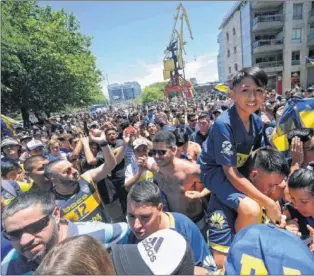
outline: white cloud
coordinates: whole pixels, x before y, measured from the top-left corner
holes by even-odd
[[[185,59],[186,63],[185,70],[185,74],[187,79],[195,77],[199,83],[213,81],[218,80],[217,64],[217,60],[216,53],[204,53],[203,55],[196,57],[191,57],[187,56]],[[143,87],[152,83],[160,81],[163,81],[163,65],[162,60],[157,63],[147,63],[143,61],[137,61],[138,65],[142,67],[146,71],[142,75],[136,78],[136,79],[141,85]]]

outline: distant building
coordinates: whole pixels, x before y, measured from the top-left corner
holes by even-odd
[[[198,83],[197,84],[197,79],[195,78],[190,78],[190,81],[192,85],[197,85]]]
[[[245,67],[256,66],[262,68],[268,74],[269,80],[269,87],[274,88],[280,93],[293,88],[295,84],[301,85],[304,89],[314,82],[314,66],[306,61],[304,57],[314,58],[314,2],[302,0],[284,1],[243,0],[236,3],[232,9],[226,15],[219,29],[218,41],[219,45],[218,64],[219,82],[225,82],[231,79],[235,72]]]
[[[108,90],[109,98],[111,104],[115,103],[119,103],[130,100],[140,97],[141,93],[141,87],[139,83],[137,82],[126,82],[122,84],[119,84],[115,83],[108,86]]]

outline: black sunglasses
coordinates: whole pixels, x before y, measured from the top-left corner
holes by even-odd
[[[35,234],[38,233],[48,226],[50,219],[51,215],[46,215],[46,216],[35,222],[21,229],[16,230],[9,232],[8,233],[5,229],[3,232],[3,235],[6,239],[11,241],[14,240],[18,240],[22,237],[23,233]]]
[[[167,150],[159,150],[153,149],[150,151],[151,155],[155,155],[158,154],[160,156],[164,156],[166,154]]]

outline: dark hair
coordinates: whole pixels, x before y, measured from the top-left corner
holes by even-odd
[[[52,169],[56,164],[60,163],[65,161],[66,160],[57,159],[59,160],[55,160],[48,163],[45,167],[44,172],[45,176],[49,179],[53,176]]]
[[[109,254],[101,243],[90,235],[80,235],[78,236],[70,237],[55,245],[44,258],[38,267],[34,274],[37,275],[115,275],[115,271],[113,263]]]
[[[205,112],[204,112],[200,113],[200,115],[198,117],[199,121],[201,119],[205,119],[203,118],[208,119],[209,119],[209,117],[207,113]]]
[[[3,158],[1,161],[1,175],[5,177],[10,172],[16,169],[17,169],[21,168],[18,162],[17,161],[6,158]]]
[[[176,141],[176,146],[180,146],[179,147],[185,144],[189,141],[189,137],[187,133],[183,130],[185,129],[176,129],[173,133],[175,137]]]
[[[299,137],[302,142],[306,142],[312,139],[312,138],[314,134],[314,130],[311,128],[298,128],[291,130],[288,134],[288,139],[289,145],[291,145],[292,139],[295,137]]]
[[[187,119],[190,120],[195,117],[196,117],[196,114],[194,113],[188,113],[187,115]]]
[[[314,196],[314,162],[311,162],[308,166],[307,168],[302,168],[297,170],[293,172],[291,176],[289,177],[288,184],[289,189],[304,189],[313,196]]]
[[[146,204],[148,204],[153,206],[157,206],[161,203],[160,196],[160,190],[158,186],[152,182],[146,180],[137,183],[133,185],[129,191],[127,198],[127,201],[131,201],[135,203]]]
[[[123,132],[130,124],[131,123],[127,120],[122,121],[119,125],[119,126]]]
[[[268,82],[268,78],[266,73],[261,69],[258,67],[248,67],[242,69],[236,73],[235,74],[233,77],[232,84],[232,88],[233,88],[238,85],[243,81],[243,79],[247,77],[252,78],[256,85],[260,87],[266,87]]]
[[[2,216],[3,221],[8,217],[9,217],[20,211],[34,206],[38,204],[42,205],[41,206],[41,210],[44,215],[47,215],[52,214],[56,206],[55,197],[53,193],[51,192],[47,192],[39,190],[29,190],[31,191],[24,192],[19,195],[12,200],[4,209]]]
[[[117,134],[117,130],[114,128],[108,128],[105,130],[105,134],[106,136],[108,132],[111,131],[115,131]]]
[[[275,172],[280,174],[284,176],[288,176],[289,174],[289,168],[288,163],[287,163],[285,158],[282,157],[280,152],[278,150],[268,146],[267,147],[263,147],[258,149],[252,153],[250,155],[244,166],[242,170],[245,177],[248,177],[250,173],[253,169],[260,168],[269,173],[271,173]]]
[[[156,133],[153,139],[153,143],[165,143],[168,148],[172,147],[176,145],[176,139],[175,135],[171,132],[165,131],[160,131]]]
[[[47,158],[43,156],[32,156],[25,160],[24,165],[23,163],[24,167],[24,170],[27,172],[31,173],[33,171],[34,167],[34,163],[37,162],[46,160]]]

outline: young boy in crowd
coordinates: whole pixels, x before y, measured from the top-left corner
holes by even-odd
[[[276,202],[261,192],[247,179],[238,171],[245,163],[250,153],[261,146],[262,132],[262,121],[255,113],[262,105],[265,101],[268,78],[265,72],[259,68],[253,67],[249,68],[244,68],[235,74],[230,92],[234,105],[220,115],[210,129],[208,138],[204,143],[204,148],[200,156],[199,161],[201,168],[201,181],[221,202],[236,211],[238,214],[235,224],[235,231],[237,232],[244,227],[255,222],[260,215],[260,206],[264,207],[270,220],[279,224],[281,221],[281,214]]]

